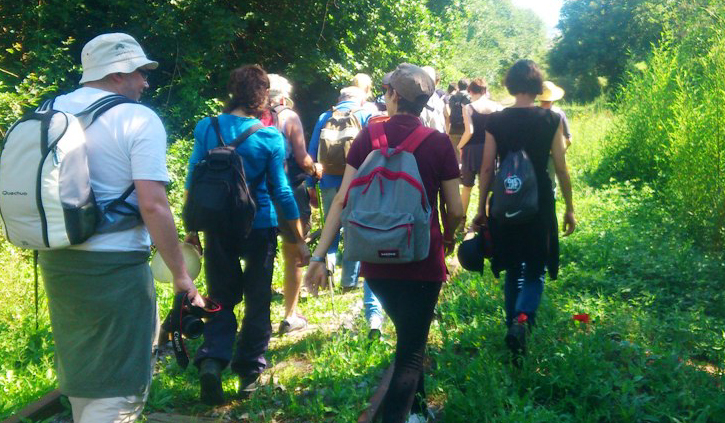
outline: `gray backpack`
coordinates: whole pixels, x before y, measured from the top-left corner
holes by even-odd
[[[344,259],[382,264],[395,264],[419,261],[428,257],[430,245],[431,210],[413,152],[434,130],[421,125],[396,148],[388,148],[387,140],[382,123],[369,126],[372,149],[358,170],[349,187],[341,217],[345,235]]]
[[[91,188],[86,149],[85,130],[103,113],[120,104],[136,102],[122,95],[110,95],[100,99],[76,115],[53,109],[53,100],[46,101],[38,108],[17,121],[8,131],[0,149],[0,225],[5,238],[11,243],[21,248],[42,250],[62,248],[82,243],[95,233],[114,232],[132,228],[142,223],[137,207],[125,201],[134,189],[132,184],[117,200],[97,202]]]

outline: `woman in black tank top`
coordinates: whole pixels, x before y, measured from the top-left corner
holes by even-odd
[[[505,284],[505,303],[507,332],[506,342],[514,355],[515,363],[519,363],[519,357],[525,352],[526,338],[529,329],[534,323],[543,290],[546,270],[552,279],[556,279],[558,270],[558,239],[554,197],[546,167],[550,153],[554,161],[557,175],[566,204],[566,212],[564,216],[564,236],[571,234],[576,226],[572,198],[571,184],[564,157],[565,147],[560,118],[556,113],[534,106],[535,97],[542,92],[543,78],[536,64],[528,60],[519,60],[507,73],[505,81],[508,91],[516,100],[513,106],[502,111],[491,114],[486,125],[486,134],[481,172],[481,194],[478,214],[473,222],[477,225],[489,226],[494,241],[494,254],[492,260],[492,270],[497,277],[501,271],[506,271]],[[487,215],[486,202],[493,180],[496,157],[501,162],[509,152],[523,149],[531,162],[536,176],[538,196],[538,211],[534,217],[525,223],[513,224],[500,221]],[[495,195],[490,201],[496,202]]]

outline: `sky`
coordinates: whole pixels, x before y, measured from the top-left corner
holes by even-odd
[[[547,30],[550,36],[554,33],[554,28],[557,23],[559,15],[559,11],[563,3],[563,0],[512,0],[514,5],[521,8],[527,8],[533,10],[544,22],[546,24]]]

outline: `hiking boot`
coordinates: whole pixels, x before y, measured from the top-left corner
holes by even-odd
[[[376,329],[374,328],[369,330],[368,335],[368,339],[373,342],[377,341],[381,338],[382,334],[380,329]]]
[[[517,367],[521,367],[521,359],[526,354],[527,320],[527,316],[522,312],[509,328],[505,337],[505,341],[513,356],[513,364]]]
[[[351,286],[342,286],[342,293],[344,294],[352,292],[358,290],[360,287],[360,285],[355,285]]]
[[[224,398],[221,378],[222,366],[218,360],[214,359],[204,359],[201,363],[199,373],[200,385],[201,391],[200,396],[202,403],[209,405],[219,405],[224,402]]]
[[[304,329],[308,324],[306,319],[302,315],[296,314],[291,317],[282,321],[279,326],[278,333],[281,335],[298,330]]]
[[[243,399],[247,398],[253,394],[259,387],[259,383],[258,383],[260,375],[258,372],[257,373],[244,376],[240,376],[239,396]]]

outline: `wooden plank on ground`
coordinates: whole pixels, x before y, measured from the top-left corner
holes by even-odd
[[[61,394],[59,390],[55,389],[42,397],[38,400],[30,404],[8,419],[7,419],[2,423],[19,423],[25,419],[33,421],[39,421],[44,420],[64,410],[60,400]]]
[[[359,417],[357,421],[359,423],[372,423],[378,415],[384,397],[387,392],[394,369],[394,364],[391,364],[384,374],[379,385],[370,400],[370,405]]]

